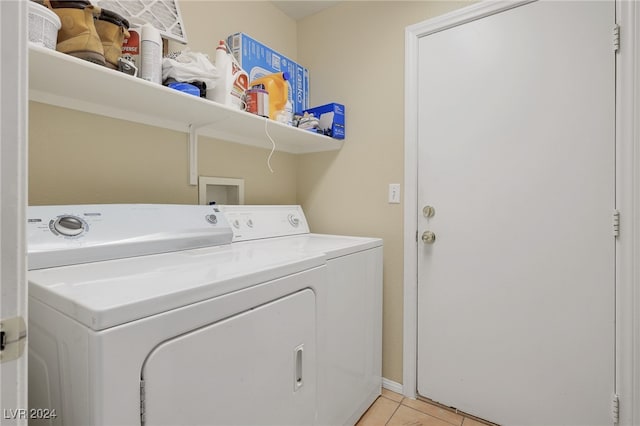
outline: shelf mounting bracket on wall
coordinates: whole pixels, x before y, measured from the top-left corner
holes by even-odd
[[[188,147],[189,169],[189,184],[195,186],[198,182],[197,159],[197,129],[201,126],[196,126],[193,124],[189,124],[189,143]]]
[[[198,141],[197,130],[209,124],[204,124],[198,125],[191,123],[189,126],[189,144],[188,148],[189,166],[189,184],[194,186],[198,186]]]
[[[224,120],[228,119],[228,115],[224,115],[214,121],[197,123],[191,123],[188,125],[189,143],[188,147],[189,167],[189,185],[197,186],[199,181],[198,168],[198,131],[202,128],[214,125]]]

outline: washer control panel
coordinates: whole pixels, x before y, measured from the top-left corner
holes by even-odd
[[[27,233],[29,269],[35,269],[127,257],[204,247],[230,243],[232,239],[231,227],[223,215],[215,206],[189,205],[117,204],[106,205],[42,206],[32,206],[28,207]]]
[[[309,233],[309,228],[301,206],[293,205],[261,205],[257,206],[245,205],[220,205],[218,207],[232,227],[234,242],[293,235]]]

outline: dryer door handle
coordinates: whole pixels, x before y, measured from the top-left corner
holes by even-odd
[[[299,390],[304,385],[303,376],[303,361],[304,343],[294,349],[294,392]]]

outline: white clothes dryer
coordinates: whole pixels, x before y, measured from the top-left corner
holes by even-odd
[[[260,251],[292,250],[298,253],[321,254],[327,257],[326,315],[327,327],[318,338],[318,425],[353,425],[381,393],[382,323],[383,243],[382,239],[311,233],[301,206],[231,206],[221,205],[220,209],[232,226],[234,246],[251,246]]]
[[[109,205],[29,207],[28,211],[29,291],[29,407],[45,409],[54,414],[48,423],[58,425],[309,425],[317,423],[318,336],[326,334],[322,327],[325,307],[326,260],[323,255],[283,248],[264,249],[231,244],[230,224],[211,206]]]

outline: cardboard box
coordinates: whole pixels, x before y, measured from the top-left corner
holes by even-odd
[[[241,66],[249,75],[250,82],[257,78],[273,73],[288,71],[290,75],[289,98],[293,106],[293,112],[297,113],[301,112],[309,107],[309,73],[307,69],[254,39],[243,33],[237,33],[227,37],[227,43],[234,56]]]
[[[328,104],[308,109],[304,111],[319,119],[319,127],[325,135],[329,136],[335,139],[345,139],[345,109],[344,105],[336,103]]]

